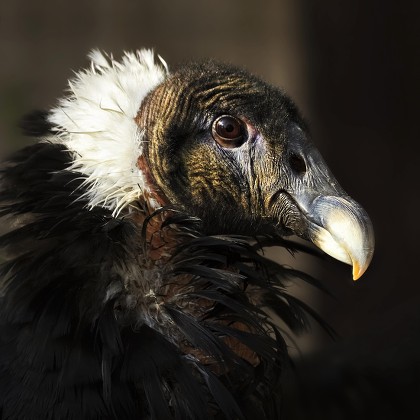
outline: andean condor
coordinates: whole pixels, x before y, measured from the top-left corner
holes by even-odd
[[[330,255],[353,266],[353,278],[358,279],[370,264],[374,245],[372,225],[363,209],[342,190],[309,138],[307,127],[294,104],[282,91],[237,68],[210,61],[186,65],[171,73],[163,60],[157,63],[151,50],[125,54],[120,62],[95,50],[90,56],[92,66],[69,81],[69,92],[51,111],[35,113],[24,121],[25,131],[38,139],[36,143],[13,154],[1,169],[0,214],[11,228],[0,239],[7,260],[1,268],[0,343],[0,419],[279,419],[282,407],[281,375],[290,360],[277,316],[295,333],[305,329],[308,315],[317,317],[310,308],[288,293],[287,284],[295,277],[313,283],[311,276],[266,259],[260,251],[264,246],[276,244],[288,249],[310,251],[308,247],[286,239],[292,233],[309,240]]]

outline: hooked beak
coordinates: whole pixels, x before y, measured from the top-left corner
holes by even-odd
[[[372,224],[367,214],[359,204],[347,196],[317,196],[303,209],[299,206],[303,210],[303,215],[306,220],[306,232],[305,236],[317,246],[331,256],[342,262],[352,265],[353,269],[353,279],[356,280],[362,276],[370,264],[373,255],[374,247],[374,236]],[[295,197],[299,205],[299,197]]]
[[[369,266],[374,252],[374,234],[372,224],[366,212],[356,201],[349,197],[334,178],[319,152],[302,132],[293,127],[290,131],[289,146],[291,151],[303,161],[305,171],[298,175],[289,174],[290,183],[282,199],[287,201],[295,209],[294,214],[296,216],[283,224],[302,238],[309,240],[326,253],[340,261],[352,265],[353,269],[353,279],[356,280],[360,278]]]

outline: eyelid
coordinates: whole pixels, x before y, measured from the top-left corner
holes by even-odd
[[[236,117],[241,120],[244,124],[246,130],[248,134],[247,142],[253,142],[259,137],[260,133],[260,132],[252,122],[247,118],[240,115]]]

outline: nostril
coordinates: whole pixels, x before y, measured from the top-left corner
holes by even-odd
[[[292,169],[296,174],[300,175],[304,175],[306,172],[306,165],[304,159],[299,155],[294,153],[290,155],[289,162]]]

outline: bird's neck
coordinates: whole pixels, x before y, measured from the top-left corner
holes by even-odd
[[[175,228],[166,225],[168,220],[174,213],[170,210],[166,210],[156,211],[155,205],[156,196],[152,195],[151,197],[145,196],[141,197],[139,201],[139,209],[131,213],[130,218],[141,228],[145,245],[144,251],[146,264],[151,268],[152,266],[165,264],[182,242]]]

